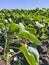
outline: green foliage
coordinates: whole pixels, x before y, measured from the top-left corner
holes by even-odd
[[[39,45],[42,43],[37,38],[34,34],[32,34],[29,31],[25,30],[25,26],[22,23],[16,24],[14,22],[8,23],[8,25],[6,25],[3,23],[4,24],[4,30],[1,31],[1,33],[3,33],[4,36],[5,36],[5,48],[4,48],[4,59],[6,63],[6,65],[8,65],[8,61],[9,61],[10,57],[14,56],[10,54],[8,50],[9,50],[9,43],[11,39],[14,38],[11,35],[13,35],[13,33],[15,33],[15,32],[18,33],[15,35],[18,36],[20,38],[22,37],[22,38],[24,38],[28,40],[33,43],[33,42]],[[22,46],[20,48],[26,59],[27,59],[28,62],[30,65],[37,65],[38,63],[36,64],[36,61],[35,58],[33,54],[31,55],[28,54],[29,52],[27,51],[27,49],[23,43]],[[17,46],[16,46],[16,49],[17,49]],[[15,47],[13,47],[14,49]],[[20,44],[21,45],[21,43]],[[28,49],[28,50],[30,50]],[[35,55],[36,56],[36,54]],[[9,57],[9,56],[11,56]],[[3,32],[2,32],[3,31]],[[11,37],[12,37],[12,38]],[[18,48],[19,49],[19,48]],[[31,60],[32,59],[32,60]]]
[[[37,65],[36,62],[35,58],[33,57],[35,56],[28,52],[28,51],[24,44],[22,44],[22,47],[20,49],[24,55],[29,64],[30,65]]]
[[[12,23],[9,24],[9,29],[10,33],[18,32],[19,30],[19,26],[16,24],[12,22]]]
[[[47,35],[43,33],[40,38],[43,39],[47,39],[49,37]]]
[[[39,63],[39,56],[38,52],[36,48],[36,45],[35,44],[31,44],[27,45],[22,44],[22,47],[20,49],[23,53],[26,59],[30,65],[38,65]],[[36,61],[36,62],[35,63],[35,61]],[[33,64],[33,62],[34,62],[34,63]]]
[[[31,33],[33,34],[37,34],[36,33],[37,30],[33,28],[25,26],[27,27],[25,29]]]
[[[19,37],[21,37],[27,39],[31,42],[33,42],[37,44],[38,45],[42,44],[41,43],[34,34],[30,34],[28,31],[24,31],[26,32],[20,30],[19,35],[18,33]]]
[[[47,29],[46,27],[43,27],[42,30],[43,34]]]
[[[38,8],[37,8],[33,10],[20,10],[17,9],[15,10],[16,9],[12,10],[14,9],[10,10],[6,9],[8,10],[4,9],[6,10],[1,10],[0,13],[0,35],[4,36],[5,40],[5,46],[4,50],[3,59],[5,60],[6,64],[7,65],[8,65],[8,61],[14,57],[12,56],[19,55],[17,54],[21,53],[20,57],[22,54],[23,53],[25,57],[27,62],[28,62],[29,65],[38,65],[39,63],[39,56],[38,52],[36,48],[36,45],[41,45],[42,44],[38,38],[37,39],[37,35],[39,35],[42,31],[42,36],[41,37],[39,36],[41,39],[45,39],[49,37],[44,33],[47,31],[47,25],[49,25],[49,9],[47,9],[43,8],[42,10]],[[24,43],[23,42],[21,39],[24,39],[32,43],[31,44],[30,46],[28,43],[28,45]],[[11,46],[10,47],[10,43],[14,43],[15,45]],[[18,65],[21,64],[21,60],[19,63],[17,60],[18,64]],[[16,49],[16,52],[14,52],[14,49]],[[12,51],[8,51],[11,49],[12,49]],[[16,40],[15,42],[15,38],[16,36]],[[17,43],[18,41],[19,43],[20,44]],[[14,42],[13,41],[14,39]],[[18,59],[19,61],[19,58]]]

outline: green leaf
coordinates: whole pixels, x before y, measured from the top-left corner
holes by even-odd
[[[0,22],[0,29],[4,28],[3,27],[3,23]]]
[[[49,37],[47,35],[43,33],[41,37],[39,38],[43,39],[47,39]]]
[[[39,39],[38,41],[38,38],[33,34],[32,34],[25,30],[23,31],[24,30],[20,30],[18,34],[18,36],[29,40],[31,42],[33,42],[37,44],[37,45],[41,45],[43,43],[41,43]]]
[[[49,18],[45,18],[47,19],[43,19],[43,22],[49,24]]]
[[[29,53],[28,52],[28,51],[24,44],[22,44],[22,47],[20,49],[21,51],[24,55],[29,64],[30,65],[37,65],[36,62],[34,55],[33,55]]]
[[[42,30],[43,34],[47,29],[46,27],[43,27]]]
[[[27,44],[27,48],[30,53],[34,55],[36,60],[37,64],[39,64],[39,53],[38,52],[35,44],[29,44],[28,46]]]
[[[19,30],[19,26],[16,24],[12,22],[13,23],[9,24],[9,31],[12,33],[20,31]]]
[[[36,34],[37,30],[36,32],[36,29],[29,27],[24,28],[31,33],[34,34]]]

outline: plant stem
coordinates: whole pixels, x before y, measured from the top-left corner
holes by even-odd
[[[9,46],[8,47],[9,43],[8,37],[6,32],[6,36],[5,40],[6,38],[5,46],[4,53],[5,61],[5,65],[8,65],[8,48]]]

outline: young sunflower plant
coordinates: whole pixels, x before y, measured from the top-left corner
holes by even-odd
[[[4,49],[3,55],[0,55],[1,58],[5,61],[5,65],[8,65],[8,63],[13,57],[14,56],[20,53],[22,53],[24,56],[29,65],[38,65],[39,63],[39,54],[36,48],[36,45],[40,45],[43,44],[39,41],[41,40],[38,40],[38,39],[33,33],[35,30],[31,28],[27,28],[21,23],[17,24],[11,21],[12,22],[3,21],[2,23],[0,20],[0,35],[4,36],[5,42],[3,50]],[[23,41],[23,39],[27,40],[32,44],[27,44],[24,42]],[[13,42],[14,39],[15,41],[14,37],[18,38],[17,39],[14,43]],[[13,45],[14,46],[9,45],[12,43],[15,44],[15,46]],[[15,52],[11,49],[15,49],[18,51]],[[20,61],[18,65],[21,65]],[[14,60],[16,60],[15,57]],[[21,38],[22,40],[20,40]],[[31,32],[30,33],[30,31],[31,31]],[[12,40],[12,41],[11,42],[11,40]]]

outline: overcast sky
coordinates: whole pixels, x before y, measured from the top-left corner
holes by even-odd
[[[35,9],[36,7],[41,8],[49,8],[49,0],[0,0],[0,9]]]

